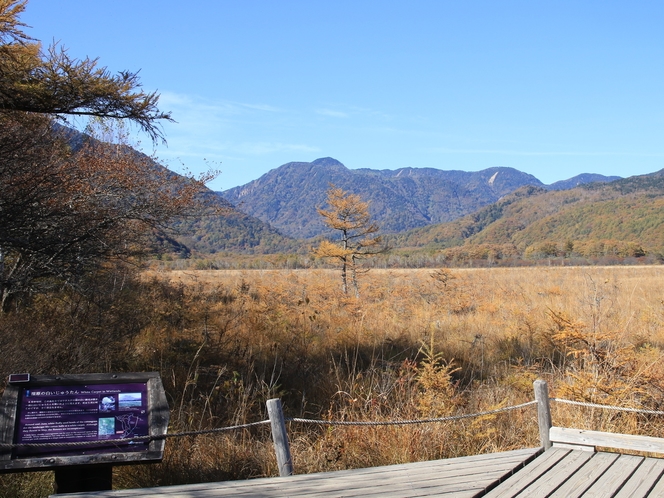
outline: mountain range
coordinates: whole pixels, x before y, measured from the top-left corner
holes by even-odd
[[[323,206],[328,184],[334,182],[374,203],[382,203],[382,208],[374,212],[379,223],[388,221],[393,227],[405,222],[422,225],[408,230],[388,232],[381,228],[385,242],[390,249],[390,264],[401,266],[440,264],[441,260],[455,264],[485,264],[502,260],[507,264],[518,264],[525,259],[569,258],[579,264],[594,262],[608,264],[640,257],[651,263],[664,261],[664,170],[650,174],[618,179],[596,175],[585,175],[552,185],[544,185],[532,177],[510,168],[493,168],[475,173],[405,169],[398,171],[361,170],[352,173],[336,161],[324,159],[315,163],[291,163],[234,192],[243,199],[239,204],[244,210],[250,205],[247,200],[258,199],[257,205],[275,220],[281,220],[301,233],[317,234],[307,225],[319,219],[315,209],[318,198]],[[288,237],[279,229],[248,214],[237,211],[221,195],[209,193],[228,209],[224,215],[214,214],[187,221],[186,236],[178,238],[183,247],[204,254],[223,252],[227,254],[306,254],[318,240]],[[442,209],[438,204],[457,207],[457,218],[436,224],[431,213],[452,218],[451,209]],[[456,193],[456,198],[446,200],[427,183],[446,186],[446,193]],[[473,211],[472,202],[481,207]],[[261,190],[265,197],[256,196]],[[270,212],[270,205],[278,212]],[[466,215],[459,206],[469,211]]]
[[[243,186],[221,192],[201,191],[206,209],[196,215],[173,221],[171,233],[158,234],[153,248],[155,254],[188,256],[194,252],[200,255],[253,255],[308,253],[318,236],[329,235],[316,209],[325,205],[327,191],[332,183],[370,202],[370,211],[389,247],[395,249],[394,254],[438,254],[449,260],[463,261],[483,259],[538,258],[556,256],[591,258],[650,256],[652,261],[664,260],[664,171],[624,178],[585,174],[546,186],[533,176],[508,167],[489,168],[478,172],[446,171],[429,168],[404,168],[397,170],[349,169],[333,158],[322,158],[310,163],[296,162],[286,164]],[[74,148],[80,138],[76,131],[68,138]],[[154,168],[164,168],[155,161]]]
[[[484,259],[502,252],[504,257],[537,258],[556,256],[577,257],[588,259],[624,258],[650,256],[650,262],[664,260],[664,169],[655,173],[617,180],[610,183],[589,183],[569,190],[551,191],[529,186],[521,188],[497,202],[485,207],[474,213],[449,223],[433,225],[386,237],[391,247],[443,251],[447,259],[475,260]]]
[[[333,185],[358,195],[369,203],[371,216],[379,224],[382,233],[399,233],[421,227],[454,221],[499,201],[505,196],[524,186],[538,187],[545,191],[565,190],[592,182],[611,182],[620,178],[593,174],[584,174],[546,186],[533,176],[508,167],[495,167],[476,172],[448,171],[431,168],[402,168],[397,170],[349,169],[333,158],[322,158],[311,162],[291,162],[274,169],[248,184],[218,193],[240,211],[265,222],[285,236],[299,239],[307,239],[328,233],[317,211],[318,207],[324,207],[328,188]]]
[[[533,176],[508,167],[495,167],[476,172],[446,171],[430,168],[402,168],[397,170],[349,169],[334,158],[323,158],[310,162],[291,162],[274,169],[251,183],[222,192],[201,190],[203,212],[173,221],[171,233],[158,233],[152,250],[156,255],[187,256],[193,253],[201,255],[278,255],[308,254],[321,236],[334,236],[323,224],[316,208],[325,207],[328,187],[335,185],[369,202],[371,213],[393,254],[434,254],[452,260],[548,258],[552,256],[577,257],[582,259],[648,257],[651,262],[664,261],[664,170],[649,174],[623,178],[593,174],[583,174],[547,186]],[[65,130],[72,147],[80,146],[81,134],[74,130]],[[154,161],[155,172],[164,168]]]

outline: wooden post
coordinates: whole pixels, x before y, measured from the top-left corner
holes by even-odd
[[[538,379],[533,384],[534,388],[535,398],[538,403],[538,422],[541,446],[546,450],[551,447],[550,435],[549,431],[552,426],[550,407],[549,399],[548,386],[546,382]]]
[[[280,476],[289,476],[294,474],[291,455],[284,417],[280,398],[267,400],[267,407],[269,419],[271,423],[272,435]]]

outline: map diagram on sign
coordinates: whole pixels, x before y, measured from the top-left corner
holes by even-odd
[[[121,424],[122,434],[122,438],[130,438],[135,436],[135,431],[141,419],[139,416],[132,414],[128,414],[126,415],[120,415],[115,417],[117,421]]]

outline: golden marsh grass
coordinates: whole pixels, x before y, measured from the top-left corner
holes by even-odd
[[[540,267],[480,269],[374,270],[359,275],[360,299],[342,294],[339,272],[331,270],[233,270],[149,271],[111,317],[122,332],[132,322],[133,334],[117,335],[123,343],[103,363],[108,370],[160,371],[170,401],[172,432],[218,427],[267,419],[265,400],[281,397],[287,416],[335,420],[384,420],[426,418],[487,411],[533,400],[532,382],[539,377],[548,381],[553,396],[581,401],[660,410],[664,407],[664,266],[613,266],[609,267]],[[536,446],[539,440],[534,406],[515,411],[452,422],[396,427],[328,427],[288,424],[296,473],[390,464]],[[213,435],[168,440],[163,464],[116,468],[117,487],[139,487],[276,475],[277,469],[268,429],[264,427]],[[631,414],[552,404],[555,425],[663,436],[661,417]]]

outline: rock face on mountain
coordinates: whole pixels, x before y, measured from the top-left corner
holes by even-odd
[[[358,195],[370,203],[370,212],[380,226],[382,233],[395,233],[423,226],[455,220],[495,202],[505,195],[527,185],[546,188],[538,179],[533,176],[508,167],[494,167],[477,172],[447,171],[430,168],[404,168],[396,170],[349,169],[334,158],[321,158],[310,163],[296,162],[284,164],[248,184],[218,193],[240,210],[269,224],[285,235],[297,238],[310,238],[327,232],[316,209],[325,205],[326,193],[331,184]]]

